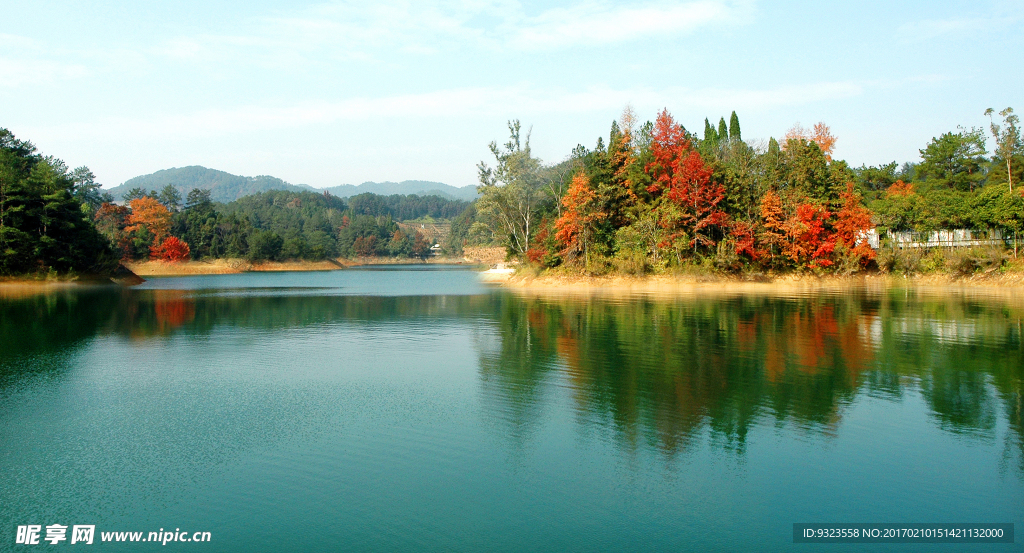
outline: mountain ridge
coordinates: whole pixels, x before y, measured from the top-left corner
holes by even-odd
[[[227,203],[255,193],[271,190],[281,190],[327,192],[335,196],[346,198],[366,192],[382,195],[402,194],[431,195],[470,201],[475,200],[478,195],[474,186],[457,187],[433,181],[408,180],[400,182],[378,182],[368,181],[358,185],[344,184],[319,189],[305,184],[291,184],[279,178],[267,175],[251,177],[235,175],[227,172],[196,165],[177,168],[162,169],[146,175],[142,175],[126,180],[122,185],[102,190],[114,196],[115,200],[121,200],[124,194],[134,188],[159,191],[169,184],[173,185],[184,198],[192,190],[197,188],[211,190],[211,200]]]

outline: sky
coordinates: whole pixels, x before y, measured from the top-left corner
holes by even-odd
[[[508,140],[507,121],[517,118],[531,133],[532,152],[548,164],[564,160],[579,143],[591,148],[629,104],[642,120],[653,120],[663,107],[688,129],[702,132],[704,120],[739,115],[744,139],[756,142],[781,136],[795,124],[827,123],[838,138],[835,155],[854,166],[914,161],[931,138],[960,127],[989,127],[985,108],[1024,110],[1024,2],[871,1],[779,2],[718,0],[629,2],[436,1],[290,2],[195,0],[109,2],[0,0],[0,125],[74,167],[88,165],[106,187],[165,168],[200,165],[246,176],[267,175],[319,187],[375,181],[428,180],[459,186],[476,184],[478,163],[491,157],[487,144]]]

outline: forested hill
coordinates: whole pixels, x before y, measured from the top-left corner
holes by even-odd
[[[343,185],[327,188],[328,193],[341,197],[352,197],[360,194],[371,193],[383,196],[398,195],[440,196],[451,199],[470,201],[475,200],[478,196],[475,186],[457,187],[437,182],[413,180],[408,180],[397,183],[393,182],[365,182],[359,185]]]
[[[273,176],[246,177],[200,166],[191,166],[162,170],[146,175],[135,177],[108,191],[116,200],[122,200],[124,195],[133,189],[139,189],[145,194],[151,191],[161,191],[169,184],[174,186],[182,197],[186,197],[192,189],[209,190],[211,201],[227,203],[252,194],[274,190],[299,191],[322,191],[304,184],[295,185]],[[341,185],[325,189],[332,195],[345,198],[367,193],[382,195],[399,195],[439,196],[450,199],[472,201],[477,197],[475,185],[461,188],[437,182],[410,180],[401,182],[366,182],[359,185]]]
[[[140,188],[145,192],[162,190],[168,184],[173,185],[184,198],[190,191],[196,188],[210,190],[210,197],[213,201],[227,203],[252,194],[273,190],[301,191],[314,189],[306,185],[293,185],[273,176],[246,177],[199,166],[164,169],[151,174],[135,177],[108,191],[118,200],[131,189]]]

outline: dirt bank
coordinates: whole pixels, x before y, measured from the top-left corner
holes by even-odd
[[[661,275],[634,277],[630,276],[602,276],[596,277],[557,275],[546,275],[535,277],[519,274],[511,276],[499,285],[520,293],[530,295],[591,295],[614,296],[643,295],[728,296],[755,294],[784,295],[797,295],[820,292],[837,292],[855,290],[905,289],[926,295],[996,296],[1024,301],[1024,273],[1017,272],[1003,273],[996,272],[962,277],[946,275],[925,275],[910,277],[876,274],[836,277],[792,274],[756,281],[725,275]]]
[[[157,276],[179,276],[217,274],[234,274],[246,272],[301,271],[315,271],[336,270],[354,266],[366,265],[413,264],[421,263],[430,264],[486,264],[480,257],[472,257],[468,256],[463,258],[443,257],[431,257],[426,260],[395,258],[370,257],[349,259],[344,258],[315,261],[251,262],[241,259],[222,259],[176,262],[172,263],[152,260],[125,263],[126,267],[140,277]]]

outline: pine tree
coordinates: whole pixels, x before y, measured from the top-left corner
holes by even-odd
[[[718,136],[721,141],[728,141],[730,137],[729,133],[723,116],[720,120],[718,127]]]
[[[735,111],[733,111],[730,118],[729,128],[729,132],[730,138],[737,140],[742,140],[741,136],[741,132],[739,120],[737,115]]]

